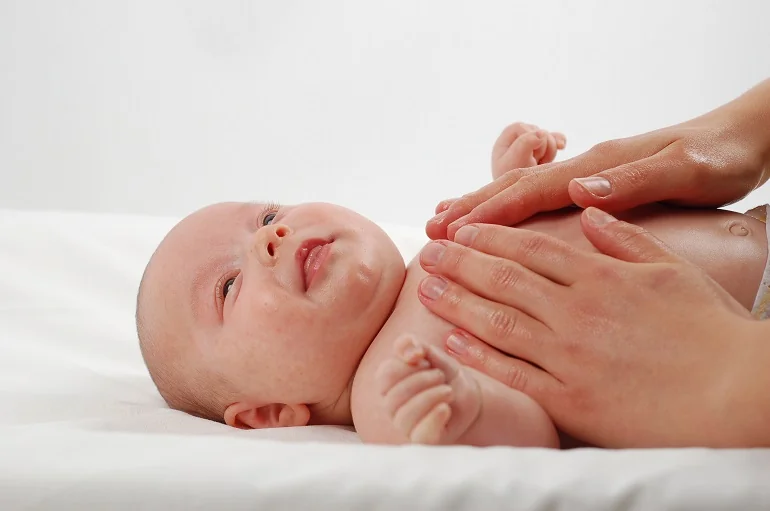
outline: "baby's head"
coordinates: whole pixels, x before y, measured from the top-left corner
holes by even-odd
[[[162,396],[172,408],[239,427],[249,428],[350,422],[349,387],[359,361],[389,315],[404,281],[404,262],[390,238],[378,226],[346,208],[320,203],[284,206],[245,203],[221,203],[201,209],[179,222],[158,246],[145,271],[137,300],[137,325],[143,358]]]

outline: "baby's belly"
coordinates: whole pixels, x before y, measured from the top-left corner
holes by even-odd
[[[754,218],[741,214],[723,210],[703,210],[678,208],[657,204],[638,208],[618,216],[622,219],[642,226],[665,243],[676,253],[704,270],[749,311],[752,307],[763,273],[767,257],[767,237],[765,224]],[[573,209],[537,216],[517,226],[550,234],[579,248],[596,252],[596,250],[583,235],[580,223],[580,210]]]

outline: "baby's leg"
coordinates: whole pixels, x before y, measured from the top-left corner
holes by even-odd
[[[511,170],[519,168],[527,168],[553,161],[558,150],[564,149],[566,144],[566,138],[563,134],[556,132],[551,133],[531,124],[517,122],[506,127],[495,142],[492,152],[492,170],[493,180]]]
[[[702,268],[748,310],[752,309],[762,278],[768,255],[766,224],[754,217],[722,210],[704,210],[684,209],[655,204],[635,209],[617,216],[622,219],[644,227],[660,239],[680,255]],[[579,217],[580,210],[565,210],[559,212],[539,215],[516,226],[550,234],[583,249],[595,250],[582,233]]]

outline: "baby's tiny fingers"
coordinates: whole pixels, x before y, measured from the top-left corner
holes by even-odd
[[[440,369],[431,369],[417,372],[406,377],[394,385],[385,395],[385,404],[391,415],[395,415],[396,411],[410,399],[429,388],[441,385],[447,382],[445,375]]]
[[[430,366],[424,361],[425,355],[425,348],[422,346],[415,343],[411,336],[406,335],[397,339],[394,345],[394,352],[406,363],[421,368],[426,368]]]
[[[410,435],[410,440],[414,443],[433,445],[439,444],[443,433],[452,415],[451,408],[447,403],[440,403],[435,407],[415,426]]]
[[[459,372],[462,368],[461,364],[456,360],[434,346],[429,346],[426,351],[426,358],[431,365],[443,373],[447,382],[451,382],[458,376]]]
[[[399,359],[391,358],[381,363],[375,374],[375,380],[379,389],[380,395],[384,396],[400,382],[416,372],[421,371],[421,369],[405,363]]]
[[[393,423],[398,430],[409,436],[420,421],[434,408],[440,403],[448,403],[452,401],[453,391],[451,387],[445,383],[428,389],[414,396],[401,407],[396,412],[393,418]]]

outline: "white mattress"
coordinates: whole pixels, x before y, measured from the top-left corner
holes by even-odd
[[[342,428],[316,427],[266,431],[241,431],[166,409],[143,367],[132,324],[135,292],[145,260],[175,219],[64,213],[0,211],[0,454],[0,509],[166,509],[170,508],[231,509],[509,509],[770,509],[770,450],[723,451],[693,450],[608,451],[588,449],[563,452],[536,449],[387,447],[361,445],[354,432]],[[423,243],[421,229],[387,228],[410,257]]]

